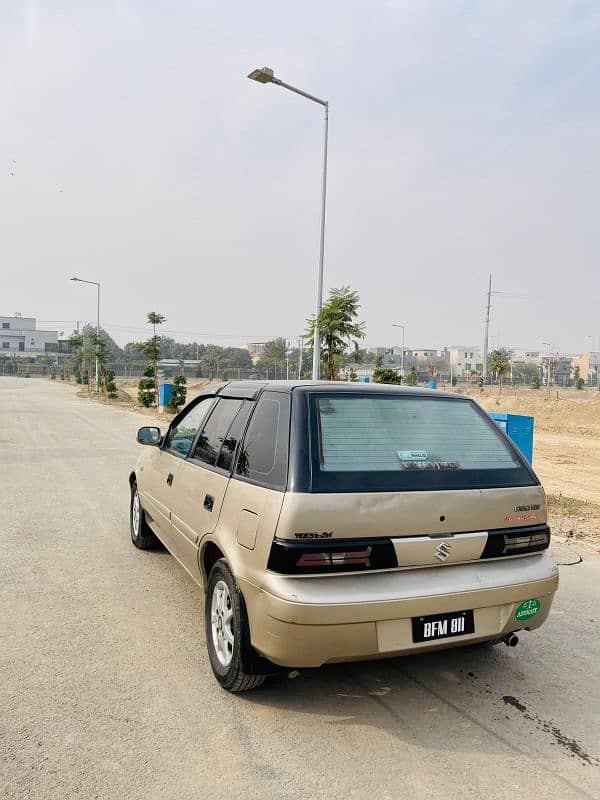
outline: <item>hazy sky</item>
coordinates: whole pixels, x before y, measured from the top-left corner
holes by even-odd
[[[590,335],[600,337],[600,4],[596,2],[540,1],[306,0],[302,2],[151,0],[3,0],[0,27],[1,172],[0,177],[0,313],[22,312],[67,328],[69,319],[95,319],[95,288],[68,282],[72,274],[102,282],[102,322],[119,342],[142,338],[146,311],[157,310],[169,319],[163,330],[180,339],[233,343],[299,334],[314,306],[319,228],[322,108],[275,86],[262,86],[244,77],[255,66],[271,65],[282,78],[330,100],[330,148],[325,275],[326,287],[350,284],[359,291],[370,344],[400,343],[391,322],[406,322],[408,346],[481,343],[487,273],[504,294],[493,297],[491,343],[530,349],[549,341],[565,352],[590,348]]]

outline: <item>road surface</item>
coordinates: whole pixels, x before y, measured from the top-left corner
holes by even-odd
[[[42,381],[1,377],[0,392],[0,797],[13,799],[244,800],[479,798],[533,798],[537,799],[600,798],[600,656],[600,557],[583,552],[583,564],[561,567],[561,585],[551,620],[540,631],[522,636],[519,647],[467,648],[410,658],[329,667],[275,680],[255,693],[235,696],[220,690],[212,676],[205,651],[201,593],[167,552],[138,552],[129,543],[127,474],[136,457],[135,431],[146,417],[77,398],[72,387]],[[557,548],[558,560],[574,560],[572,549]]]

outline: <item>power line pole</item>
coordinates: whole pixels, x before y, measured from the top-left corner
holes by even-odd
[[[492,276],[490,273],[489,279],[489,283],[487,297],[486,319],[485,326],[484,344],[483,351],[483,378],[485,383],[488,370],[488,344],[489,332],[490,310],[492,287]]]

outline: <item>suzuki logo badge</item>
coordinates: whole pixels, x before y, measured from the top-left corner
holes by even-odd
[[[441,562],[443,562],[449,557],[451,549],[451,544],[447,541],[442,541],[437,547],[433,555]]]

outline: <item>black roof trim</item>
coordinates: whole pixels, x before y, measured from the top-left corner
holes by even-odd
[[[220,397],[255,400],[267,384],[265,382],[259,383],[248,381],[232,382],[223,386],[219,393]]]

